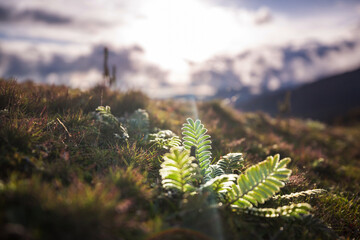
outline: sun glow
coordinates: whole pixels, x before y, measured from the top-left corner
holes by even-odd
[[[234,10],[231,12],[227,9],[200,1],[187,0],[177,1],[157,0],[156,3],[152,2],[144,2],[139,11],[141,13],[130,21],[127,22],[127,26],[121,28],[122,36],[129,42],[136,38],[145,50],[146,57],[151,61],[161,65],[165,68],[172,71],[172,76],[169,78],[174,82],[187,80],[187,73],[189,66],[189,62],[201,62],[214,55],[228,51],[233,51],[235,45],[238,50],[248,45],[246,42],[251,42],[255,39],[248,39],[252,35],[248,35],[246,39],[239,34],[244,31],[251,31],[247,25],[252,24],[250,15],[241,10]]]
[[[223,6],[214,4],[204,0],[190,0],[174,1],[162,0],[144,1],[140,0],[134,9],[133,14],[126,17],[124,24],[118,25],[117,38],[121,44],[137,44],[143,48],[145,59],[162,67],[168,73],[168,79],[171,83],[184,84],[189,82],[193,64],[201,63],[217,55],[227,54],[231,55],[261,46],[274,45],[283,45],[291,42],[314,38],[319,39],[333,39],[334,35],[345,35],[336,28],[329,29],[326,25],[331,24],[335,26],[339,19],[335,17],[331,22],[325,21],[322,16],[310,17],[308,21],[317,23],[317,25],[311,24],[302,24],[307,19],[289,21],[289,17],[261,6],[256,10],[251,10],[244,8],[227,8]],[[302,36],[298,35],[301,28]],[[309,25],[314,27],[309,29]]]

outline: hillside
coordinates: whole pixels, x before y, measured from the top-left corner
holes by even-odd
[[[359,95],[360,87],[360,69],[320,80],[313,83],[307,84],[289,91],[291,92],[290,102],[291,106],[291,116],[314,119],[329,122],[335,122],[335,121],[350,115],[360,109],[360,99]],[[278,114],[278,103],[283,102],[288,91],[284,91],[286,90],[259,96],[247,101],[239,102],[235,104],[237,108],[243,111],[264,111],[274,116]]]
[[[186,101],[164,100],[151,100],[140,92],[118,93],[100,86],[85,92],[61,86],[37,85],[31,82],[21,83],[0,79],[0,239],[232,239],[339,239],[360,239],[360,127],[330,126],[319,122],[294,118],[284,119],[275,119],[264,113],[240,113],[216,101],[195,103]],[[243,153],[243,162],[232,172],[238,176],[249,174],[258,170],[244,170],[254,165],[263,170],[263,178],[270,170],[255,164],[279,153],[281,158],[290,157],[289,169],[282,168],[270,181],[285,186],[275,192],[279,193],[258,206],[269,211],[279,205],[292,206],[292,208],[283,208],[280,216],[256,216],[256,202],[262,200],[261,196],[242,198],[242,202],[233,201],[227,202],[233,195],[223,194],[228,189],[225,182],[217,184],[223,193],[214,196],[215,187],[207,182],[211,189],[203,185],[193,192],[194,187],[202,181],[201,172],[194,161],[184,166],[193,171],[186,183],[182,192],[167,188],[164,182],[167,173],[164,162],[173,156],[168,152],[171,145],[178,145],[176,134],[181,137],[181,128],[188,117],[196,118],[197,114],[207,129],[212,141],[212,167],[224,160],[227,153]],[[254,208],[241,209],[241,203],[246,203],[247,199],[253,200]],[[305,208],[293,216],[287,216],[297,205]],[[309,203],[313,208],[308,215],[307,206],[299,203]],[[249,184],[262,176],[249,177]],[[159,129],[170,130],[174,133],[165,132],[161,135]],[[239,209],[233,207],[230,203],[239,203]],[[286,194],[302,192],[296,196]],[[276,165],[285,165],[286,160]],[[222,200],[224,204],[213,204]],[[171,165],[171,169],[179,166]]]

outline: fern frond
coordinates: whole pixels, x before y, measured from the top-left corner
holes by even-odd
[[[236,181],[237,175],[233,174],[223,174],[225,175],[218,176],[206,182],[202,187],[204,189],[210,189],[215,193],[224,193],[228,191],[231,187],[234,182]]]
[[[98,106],[96,109],[96,111],[98,115],[99,119],[102,123],[111,127],[120,125],[119,124],[119,122],[117,119],[114,115],[112,115],[110,106]]]
[[[101,122],[102,124],[101,128],[107,130],[105,131],[111,132],[114,134],[115,138],[126,141],[129,137],[127,130],[115,116],[111,113],[111,109],[110,106],[98,106],[96,109],[96,116],[97,120]]]
[[[219,160],[216,165],[217,165],[222,169],[225,174],[229,174],[233,173],[234,170],[239,170],[243,167],[243,163],[244,161],[242,153],[228,153],[228,154],[222,157],[223,158]]]
[[[209,151],[211,148],[211,143],[210,136],[206,134],[207,130],[199,119],[194,122],[191,118],[187,118],[187,123],[184,123],[182,128],[183,140],[184,147],[189,150],[193,147],[195,147],[195,156],[199,164],[201,172],[205,176],[210,173],[209,165],[210,167],[211,152]]]
[[[181,145],[181,141],[179,137],[170,130],[162,130],[158,132],[153,134],[149,134],[150,143],[153,143],[162,148],[167,150],[173,147],[178,147]]]
[[[142,138],[146,139],[149,132],[150,124],[149,115],[146,110],[142,109],[138,109],[133,113],[132,113],[127,121],[129,132],[133,135],[139,137],[137,138]]]
[[[277,217],[293,217],[298,218],[304,215],[310,214],[310,212],[312,208],[309,204],[305,203],[297,203],[299,204],[294,204],[283,206],[276,208],[250,208],[242,209],[241,211],[245,213],[257,216],[264,217],[272,218]]]
[[[262,204],[276,193],[280,191],[280,188],[284,186],[284,181],[288,180],[292,170],[287,169],[286,166],[291,160],[287,158],[280,160],[279,154],[273,156],[275,157],[270,156],[265,160],[257,164],[252,166],[245,171],[245,173],[241,174],[237,180],[237,184],[232,184],[230,192],[229,190],[230,203],[233,207],[237,207],[244,208],[256,206],[260,203]]]
[[[313,190],[308,190],[294,193],[283,195],[277,195],[273,197],[274,200],[279,199],[289,199],[301,197],[307,196],[316,195],[322,194],[328,192],[324,189],[311,189]]]
[[[208,175],[207,176],[209,177],[209,181],[212,178],[214,178],[222,175],[226,173],[216,164],[214,165],[210,165],[209,168],[210,171]]]
[[[164,161],[161,165],[160,174],[162,178],[162,184],[164,188],[169,189],[176,189],[182,193],[194,191],[196,189],[191,184],[193,177],[196,173],[196,165],[191,162],[195,159],[190,156],[190,152],[187,150],[182,150],[178,148],[172,148],[170,152],[163,156]]]

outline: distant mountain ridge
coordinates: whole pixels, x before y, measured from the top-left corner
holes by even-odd
[[[256,111],[260,110],[268,113],[272,115],[278,114],[278,103],[283,102],[288,91],[292,92],[291,93],[290,101],[291,109],[290,115],[295,117],[308,118],[329,122],[333,122],[337,118],[348,115],[352,111],[356,111],[360,109],[360,67],[359,69],[330,77],[311,83],[303,85],[297,88],[290,90],[286,90],[265,94],[252,98],[247,101],[238,101],[235,103],[235,107],[243,111]]]

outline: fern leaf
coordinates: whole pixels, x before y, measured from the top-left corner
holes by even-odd
[[[209,168],[210,171],[208,175],[206,176],[210,177],[209,180],[212,178],[214,178],[222,175],[225,174],[224,170],[221,168],[216,164],[214,165],[210,165]]]
[[[149,134],[149,142],[154,144],[162,148],[167,150],[173,147],[178,147],[181,145],[181,141],[179,137],[170,130],[162,130],[158,132],[153,134]]]
[[[110,132],[114,134],[115,138],[126,141],[129,137],[127,130],[111,112],[111,110],[110,106],[98,106],[96,109],[96,114],[97,120],[98,120],[102,123],[101,127],[102,131]]]
[[[234,170],[238,170],[242,168],[244,160],[242,156],[242,153],[230,153],[226,155],[222,157],[223,158],[219,160],[216,165],[218,165],[220,169],[222,169],[225,174],[229,174],[233,173]]]
[[[312,208],[309,204],[305,203],[297,203],[299,204],[294,204],[283,206],[276,208],[247,208],[242,210],[240,209],[242,211],[248,214],[254,215],[256,216],[272,218],[277,217],[293,217],[298,218],[302,216],[302,215],[306,215],[309,214],[312,209]]]
[[[231,187],[236,179],[237,175],[233,174],[223,174],[225,175],[218,176],[208,181],[204,184],[202,188],[205,189],[210,189],[215,193],[223,193],[228,191]]]
[[[138,109],[133,113],[132,113],[127,121],[128,127],[128,129],[131,134],[131,135],[135,136],[140,139],[147,139],[149,131],[150,125],[149,115],[146,110],[142,109]]]
[[[322,194],[328,192],[324,189],[311,189],[313,190],[308,190],[294,193],[283,195],[277,195],[272,198],[274,199],[289,199],[302,197],[306,196],[317,195]]]
[[[278,154],[273,157],[269,157],[265,160],[247,169],[244,173],[240,175],[237,181],[237,184],[233,184],[229,192],[230,200],[230,204],[234,207],[238,207],[243,208],[257,206],[259,203],[262,204],[267,200],[272,197],[285,185],[284,181],[288,180],[292,170],[287,169],[286,166],[290,161],[288,157],[279,161],[280,157]]]
[[[196,173],[196,164],[192,164],[193,159],[195,158],[191,157],[188,150],[182,150],[178,148],[172,148],[170,152],[163,156],[164,161],[161,165],[160,174],[162,178],[162,184],[165,189],[178,189],[181,193],[190,192],[195,190],[194,186],[191,185],[192,178]]]
[[[98,112],[99,120],[102,121],[104,125],[105,124],[111,127],[115,126],[116,128],[119,124],[119,122],[117,119],[114,115],[112,115],[110,106],[98,106],[96,109],[97,114]]]
[[[183,140],[184,147],[189,150],[193,147],[195,147],[195,156],[199,164],[201,172],[204,177],[210,173],[209,165],[210,167],[211,152],[209,151],[211,148],[211,143],[210,136],[206,134],[207,130],[199,119],[194,122],[191,118],[187,118],[187,123],[184,123],[182,128]]]

